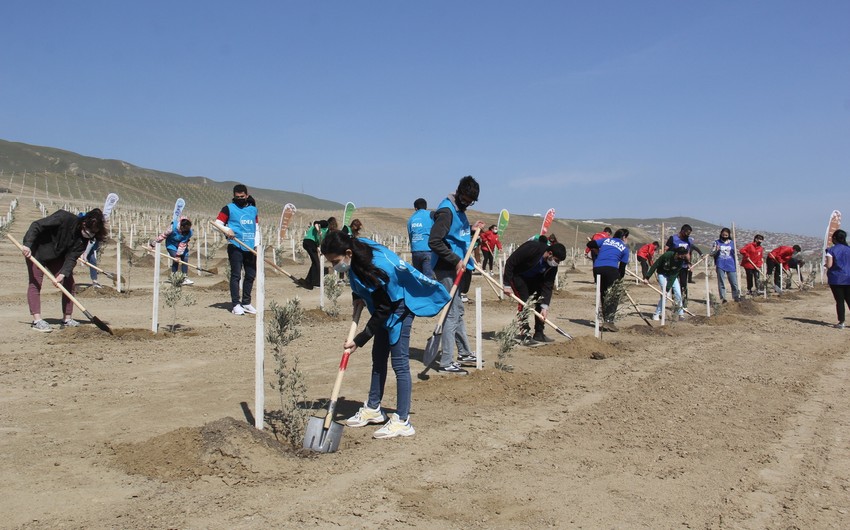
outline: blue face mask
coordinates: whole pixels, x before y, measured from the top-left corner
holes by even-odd
[[[333,267],[334,270],[339,273],[345,273],[349,271],[350,267],[350,262],[347,262],[343,260],[339,261],[341,262],[336,263]]]

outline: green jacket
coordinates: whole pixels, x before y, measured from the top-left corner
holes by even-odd
[[[667,251],[660,256],[650,268],[645,275],[645,279],[651,278],[654,273],[657,273],[664,276],[669,280],[673,280],[677,278],[682,268],[682,260],[675,260],[675,253],[672,251]],[[672,282],[668,282],[668,286],[672,287]]]

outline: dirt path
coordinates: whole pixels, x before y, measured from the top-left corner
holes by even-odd
[[[26,276],[22,258],[8,243],[0,247],[0,330],[4,344],[0,366],[0,510],[10,528],[240,528],[308,526],[458,528],[576,527],[843,528],[850,526],[850,404],[847,332],[828,327],[834,320],[832,297],[825,288],[727,307],[713,319],[698,318],[651,330],[630,311],[620,323],[622,331],[594,339],[591,326],[593,292],[583,273],[567,276],[551,307],[554,321],[577,339],[513,351],[513,374],[494,370],[495,341],[484,340],[486,369],[466,377],[433,376],[427,381],[415,380],[412,419],[418,433],[410,439],[371,440],[374,428],[346,429],[339,452],[303,458],[247,427],[243,405],[253,408],[253,318],[230,315],[220,277],[198,277],[192,291],[198,303],[178,310],[179,334],[150,333],[152,269],[133,269],[131,294],[97,293],[81,285],[81,300],[117,331],[112,338],[91,326],[42,334],[30,330],[24,295]],[[329,395],[347,326],[347,301],[341,317],[333,320],[311,312],[291,350],[298,354],[312,400]],[[353,414],[368,391],[368,351],[352,358],[339,408],[340,416]],[[490,337],[511,319],[513,304],[498,302],[480,277],[472,285],[483,289],[485,337]],[[297,289],[286,277],[267,278],[267,298],[281,302],[298,295],[307,309],[318,307],[318,292]],[[414,325],[412,358],[420,355],[434,322],[423,318]],[[20,237],[38,211],[23,201],[12,234]],[[59,295],[45,291],[43,312],[51,323],[58,324]],[[631,288],[642,309],[649,311],[657,296],[647,288]],[[704,315],[702,289],[695,287],[691,310]],[[384,405],[393,410],[395,389],[390,380]],[[267,392],[267,409],[278,408],[274,393]],[[474,331],[474,307],[467,308],[469,328]],[[171,324],[170,310],[162,309],[161,324]],[[293,265],[293,274],[303,275],[307,266]],[[266,364],[266,381],[273,378],[272,365]]]

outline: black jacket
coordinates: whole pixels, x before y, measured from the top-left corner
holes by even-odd
[[[545,252],[549,250],[548,242],[535,238],[524,243],[515,250],[507,259],[503,276],[503,285],[512,286],[514,278],[530,270],[539,263]],[[539,275],[543,282],[539,292],[540,298],[539,304],[550,305],[555,279],[557,275],[558,267],[548,267]]]
[[[86,248],[88,241],[81,236],[81,219],[76,215],[67,211],[59,210],[49,216],[33,222],[23,238],[22,244],[30,248],[34,258],[43,264],[50,261],[64,257],[64,264],[59,272],[67,277],[72,274],[77,261]]]

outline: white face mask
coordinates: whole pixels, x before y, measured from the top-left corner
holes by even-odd
[[[555,258],[551,257],[547,260],[547,264],[551,267],[556,267],[560,264],[559,263]]]
[[[347,262],[343,260],[339,261],[341,262],[336,263],[333,267],[334,270],[339,273],[345,273],[349,271],[350,267],[350,262]]]

